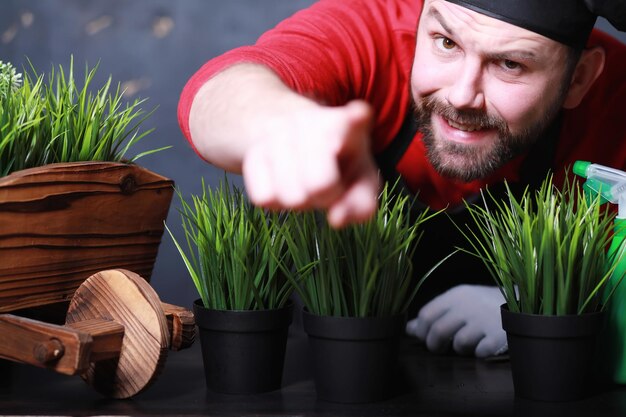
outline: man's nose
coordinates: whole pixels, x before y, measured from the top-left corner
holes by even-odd
[[[449,91],[447,99],[450,104],[456,108],[461,109],[479,109],[484,107],[485,101],[483,89],[483,79],[482,68],[480,62],[473,62],[465,60],[462,65],[461,70],[457,75]]]

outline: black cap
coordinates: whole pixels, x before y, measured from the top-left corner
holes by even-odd
[[[483,14],[529,30],[564,44],[579,49],[583,49],[595,24],[597,16],[605,17],[617,29],[621,31],[626,30],[626,0],[446,0]]]

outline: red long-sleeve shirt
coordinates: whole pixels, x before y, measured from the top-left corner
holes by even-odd
[[[242,47],[210,60],[192,76],[183,90],[179,104],[179,123],[186,137],[190,138],[188,121],[191,104],[197,91],[210,77],[231,64],[242,62],[260,63],[272,68],[289,87],[329,105],[339,105],[356,98],[364,99],[374,107],[376,116],[373,132],[372,152],[378,152],[385,148],[398,132],[411,103],[409,77],[414,55],[416,30],[422,6],[422,0],[322,0],[305,10],[299,12],[262,36],[255,45]],[[590,46],[601,45],[607,53],[605,69],[577,109],[565,110],[552,167],[557,177],[576,160],[581,159],[626,170],[626,130],[620,118],[625,116],[626,84],[626,46],[604,33],[595,30],[589,42]],[[428,161],[421,140],[414,140],[397,166],[407,185],[414,191],[419,191],[420,199],[434,208],[460,204],[463,198],[476,193],[483,186],[506,179],[515,182],[525,154],[513,160],[489,178],[466,183],[440,176]]]

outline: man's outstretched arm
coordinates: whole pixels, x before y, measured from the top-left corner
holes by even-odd
[[[326,209],[330,223],[336,227],[366,220],[375,212],[379,181],[376,167],[370,149],[370,132],[373,117],[371,107],[364,101],[352,101],[343,106],[331,107],[324,106],[289,89],[274,72],[262,65],[242,63],[226,68],[204,84],[194,97],[189,118],[191,139],[198,153],[210,163],[231,172],[242,173],[249,197],[254,204],[275,209]]]

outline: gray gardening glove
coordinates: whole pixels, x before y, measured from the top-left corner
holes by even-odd
[[[451,345],[455,352],[462,355],[472,355],[481,358],[498,355],[505,353],[508,349],[506,334],[502,328],[501,321],[500,306],[505,302],[500,290],[496,287],[475,285],[459,285],[434,298],[420,310],[417,317],[407,323],[406,330],[407,334],[415,336],[425,343],[428,349],[433,352],[442,353],[447,351]]]

